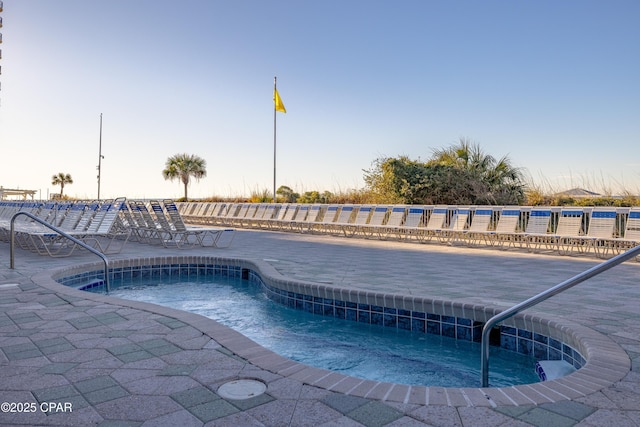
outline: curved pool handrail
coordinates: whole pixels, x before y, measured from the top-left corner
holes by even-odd
[[[28,217],[68,239],[76,244],[100,257],[104,263],[105,284],[107,295],[110,291],[109,270],[109,262],[106,256],[102,253],[78,239],[74,237],[57,227],[39,218],[28,212],[18,212],[12,216],[10,224],[10,269],[14,269],[14,257],[15,235],[15,227],[14,223],[16,218],[21,215],[24,215]]]
[[[489,365],[489,336],[492,328],[501,322],[515,315],[520,312],[537,304],[580,283],[605,271],[627,260],[640,255],[640,244],[631,249],[589,269],[563,282],[496,315],[489,319],[483,327],[481,347],[481,379],[482,387],[488,387]]]

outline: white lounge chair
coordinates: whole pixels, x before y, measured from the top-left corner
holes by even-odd
[[[298,211],[298,204],[282,204],[279,208],[277,213],[275,217],[272,221],[267,221],[268,228],[272,229],[283,230],[286,228],[290,227],[290,223],[294,220]]]
[[[616,228],[617,213],[615,208],[605,207],[596,207],[590,212],[587,233],[583,236],[579,236],[567,239],[566,246],[576,246],[579,252],[586,252],[592,248],[598,258],[605,258],[609,253],[613,253],[613,247],[610,243],[614,237],[614,233]]]
[[[632,208],[629,212],[626,222],[624,235],[615,239],[612,243],[616,252],[624,251],[632,248],[640,244],[640,208]],[[636,257],[636,260],[640,260],[640,257]]]
[[[379,205],[374,207],[371,216],[366,224],[360,227],[360,232],[366,237],[372,237],[374,233],[378,234],[378,238],[381,238],[380,230],[382,230],[383,225],[389,215],[390,206]]]
[[[76,228],[64,232],[82,242],[105,254],[119,253],[129,239],[131,231],[122,227],[119,218],[120,211],[125,206],[125,197],[112,200],[103,201],[95,212],[86,228],[78,229],[79,220],[76,224]],[[40,254],[56,257],[69,256],[79,246],[72,241],[52,230],[45,232],[32,232],[28,234],[30,248]]]
[[[354,205],[340,205],[337,214],[333,216],[333,220],[323,225],[326,231],[333,234],[342,234],[346,236],[347,232],[345,231],[345,227],[352,223],[352,219],[354,219],[359,207],[360,206]],[[328,209],[332,206],[330,206],[326,209]],[[326,219],[326,213],[325,216]]]
[[[469,227],[463,234],[464,238],[466,239],[469,246],[474,246],[481,241],[487,242],[489,234],[489,229],[493,220],[493,209],[490,207],[477,207],[473,213]]]
[[[459,207],[454,210],[452,219],[449,228],[445,230],[442,234],[442,238],[446,239],[450,244],[452,244],[461,239],[467,230],[467,225],[470,214],[470,210],[469,207]]]
[[[223,206],[217,215],[212,216],[212,220],[210,224],[213,225],[229,226],[232,225],[239,212],[242,208],[242,204],[230,203],[229,205]]]
[[[354,205],[342,205],[340,210],[334,221],[330,226],[331,226],[333,232],[338,232],[343,231],[344,234],[343,228],[351,223],[352,219],[357,211],[359,207]]]
[[[24,203],[12,201],[3,201],[3,208],[0,219],[0,240],[8,242],[10,238],[11,220],[17,213],[22,212],[28,213],[35,216],[44,221],[51,213],[56,210],[56,203],[48,203],[43,206],[41,203],[30,202]],[[41,224],[35,222],[26,215],[20,215],[14,219],[14,230],[21,232],[30,232],[47,231]],[[18,240],[18,244],[22,247],[20,240]]]
[[[227,225],[232,225],[238,227],[242,227],[247,218],[251,218],[255,212],[256,205],[252,203],[243,203],[235,213],[232,217],[227,217]]]
[[[76,227],[85,213],[85,209],[87,206],[87,204],[82,202],[71,203],[70,205],[61,221],[57,227],[66,232],[76,230]]]
[[[139,242],[150,244],[160,243],[161,239],[160,232],[161,227],[151,215],[148,210],[146,204],[142,201],[137,200],[133,201],[128,201],[128,207],[131,215],[130,222],[130,226],[133,234]],[[126,210],[124,213],[126,217]]]
[[[274,216],[277,210],[277,206],[272,203],[263,203],[258,209],[253,217],[253,221],[251,221],[251,227],[258,228],[267,228],[267,224]]]
[[[368,223],[374,209],[374,206],[368,205],[354,207],[357,211],[353,220],[353,222],[338,224],[338,225],[346,237],[351,237],[359,233],[364,234],[364,230],[366,229]]]
[[[156,201],[152,201],[152,207],[155,206],[163,207],[171,222],[168,221],[169,228],[174,230],[178,233],[183,233],[186,242],[192,237],[190,236],[195,236],[198,246],[228,247],[232,242],[235,235],[235,230],[228,228],[187,227],[182,218],[173,201],[169,199],[162,200],[162,205]],[[153,212],[158,211],[157,216],[160,211],[157,207],[155,207]]]
[[[425,239],[428,241],[435,237],[442,241],[446,240],[446,236],[445,234],[447,230],[445,226],[449,214],[449,210],[448,206],[435,206],[431,212],[424,228]]]
[[[300,204],[297,209],[291,212],[291,215],[289,215],[289,211],[287,211],[287,219],[282,222],[283,228],[293,231],[297,224],[305,222],[308,214],[310,210],[311,206],[307,204]]]
[[[76,244],[72,241],[63,237],[52,229],[40,223],[33,221],[28,217],[24,216],[25,220],[18,222],[20,217],[16,218],[15,229],[15,242],[23,249],[54,257],[59,257],[68,256],[74,251]],[[67,212],[72,204],[68,202],[62,203],[52,203],[48,209],[36,212],[28,209],[29,205],[25,205],[25,209],[21,209],[21,212],[29,212],[33,214],[41,220],[57,228],[64,224],[62,231],[69,232],[73,230],[77,223],[80,216],[79,205],[73,213],[67,216]]]
[[[508,248],[517,245],[522,246],[522,233],[519,232],[521,217],[521,208],[516,206],[508,206],[501,209],[497,224],[495,230],[489,231],[487,236],[488,238],[488,243],[492,246],[497,246],[501,248]]]
[[[413,239],[420,241],[424,240],[424,220],[427,209],[423,206],[410,206],[407,210],[404,222],[398,229],[399,237],[406,239],[406,240]]]
[[[263,229],[270,228],[270,224],[276,216],[278,209],[278,205],[271,203],[265,205],[263,209],[259,209],[254,218],[252,222],[252,226],[254,227]],[[263,212],[260,214],[261,210]]]
[[[539,248],[543,244],[544,244],[548,236],[551,222],[551,208],[535,208],[530,211],[524,232],[517,235],[519,242],[532,252]]]
[[[85,230],[69,233],[80,240],[98,250],[104,254],[115,254],[120,252],[127,242],[131,234],[131,230],[124,227],[120,217],[121,210],[126,209],[126,198],[117,198],[110,202],[103,202],[93,216]]]
[[[186,223],[193,224],[202,224],[208,213],[209,212],[213,212],[217,203],[209,202],[199,202],[201,203],[196,203],[189,209],[183,210],[178,207],[181,216]]]
[[[322,205],[315,204],[308,207],[308,211],[305,218],[298,220],[298,215],[292,223],[297,230],[302,233],[307,232],[313,228],[315,224],[319,221],[322,213]]]
[[[551,240],[555,245],[557,252],[561,254],[570,254],[574,252],[580,253],[584,251],[583,245],[575,243],[582,241],[581,237],[584,236],[583,225],[583,221],[584,213],[583,209],[563,209],[560,213],[556,230]]]
[[[338,218],[338,213],[340,208],[339,205],[329,205],[324,211],[322,220],[312,223],[309,228],[310,231],[314,231],[330,233],[333,231],[333,227]]]
[[[559,214],[556,229],[550,233],[526,233],[527,244],[530,250],[535,252],[540,250],[544,247],[545,249],[555,251],[561,254],[569,253],[574,245],[570,245],[571,239],[580,236],[583,218],[584,213],[582,209],[570,208],[562,208]],[[541,221],[541,228],[545,222]]]
[[[388,215],[385,223],[380,227],[378,227],[378,234],[380,239],[386,239],[390,233],[396,233],[399,227],[403,224],[407,210],[407,206],[397,205],[392,207]]]

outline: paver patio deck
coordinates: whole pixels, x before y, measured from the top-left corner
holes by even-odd
[[[9,244],[0,244],[0,425],[140,425],[301,426],[306,425],[475,426],[524,425],[549,426],[640,426],[640,270],[640,263],[627,262],[529,310],[533,314],[550,316],[600,332],[625,350],[631,369],[623,379],[592,393],[537,405],[531,397],[501,405],[499,388],[490,390],[494,405],[472,389],[430,388],[426,396],[410,396],[410,388],[393,387],[383,395],[405,392],[405,402],[365,398],[313,386],[300,379],[314,374],[297,364],[275,359],[264,363],[280,364],[279,370],[264,370],[220,345],[211,335],[233,340],[238,335],[210,319],[169,309],[132,304],[100,295],[86,294],[43,281],[52,269],[96,261],[90,253],[78,253],[69,258],[52,259],[16,249],[16,270],[9,269]],[[172,255],[214,255],[265,262],[285,276],[344,288],[436,298],[507,308],[596,264],[599,260],[440,245],[374,241],[302,234],[252,231],[238,231],[232,247],[223,249],[202,248],[183,250],[164,249],[130,242],[116,259]],[[256,378],[268,384],[266,393],[247,400],[226,399],[215,393],[221,384],[239,378]],[[2,402],[16,403],[11,413]],[[276,374],[286,369],[291,375]]]

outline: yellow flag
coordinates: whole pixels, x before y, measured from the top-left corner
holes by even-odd
[[[281,112],[286,113],[286,110],[277,90],[278,89],[274,89],[274,96],[275,110]]]

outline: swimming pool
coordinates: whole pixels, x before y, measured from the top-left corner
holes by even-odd
[[[276,353],[308,365],[370,380],[413,385],[452,387],[472,387],[478,385],[480,346],[477,342],[393,327],[386,327],[316,314],[279,304],[268,298],[262,281],[250,280],[234,275],[196,275],[188,280],[178,275],[161,278],[141,277],[121,279],[112,283],[110,295],[121,298],[152,303],[197,313],[221,322]],[[492,385],[500,387],[537,382],[538,378],[535,372],[533,355],[524,355],[493,346],[491,355],[493,362]],[[90,290],[103,291],[98,285]]]
[[[631,363],[627,353],[612,339],[603,334],[565,318],[539,314],[531,311],[519,314],[501,324],[498,337],[492,336],[492,344],[535,351],[536,357],[541,351],[551,360],[559,354],[560,359],[570,360],[571,352],[582,356],[583,365],[576,365],[577,371],[562,378],[520,386],[493,388],[473,388],[448,388],[412,386],[358,379],[333,372],[307,366],[275,354],[222,324],[195,314],[156,305],[124,300],[77,290],[80,285],[103,279],[104,266],[101,262],[85,262],[59,266],[32,276],[33,283],[72,301],[94,301],[125,308],[124,312],[176,321],[214,340],[201,350],[215,351],[209,344],[219,345],[218,350],[232,357],[238,357],[252,365],[262,375],[283,379],[342,394],[404,404],[466,406],[521,405],[559,402],[586,396],[610,387],[630,373]],[[346,304],[347,316],[355,311],[366,316],[363,305],[379,306],[396,309],[399,315],[429,313],[429,323],[435,316],[447,321],[449,317],[471,320],[474,329],[504,308],[490,305],[467,303],[461,301],[429,298],[425,296],[399,295],[360,289],[348,289],[328,284],[310,282],[282,275],[271,263],[264,260],[183,253],[175,255],[124,258],[110,261],[110,277],[160,277],[165,273],[178,271],[188,275],[203,274],[219,265],[236,271],[255,270],[273,291],[289,304],[306,304],[320,310],[334,300],[334,313],[339,314]],[[405,326],[421,319],[411,316],[411,321],[400,320],[397,324]],[[546,354],[539,341],[548,340],[549,347]],[[453,331],[445,322],[441,328],[442,333]],[[303,300],[304,295],[311,296],[312,302]],[[370,320],[378,320],[369,309]],[[561,347],[560,351],[554,347],[558,342]]]
[[[301,310],[360,322],[440,335],[466,341],[478,341],[483,323],[498,311],[494,309],[459,302],[347,289],[319,283],[300,281],[283,276],[268,263],[254,260],[205,256],[169,256],[163,257],[118,260],[111,263],[110,274],[111,280],[134,278],[158,278],[176,276],[187,278],[213,274],[240,277],[261,281],[269,298],[279,303]],[[609,379],[604,371],[579,369],[587,363],[583,354],[589,354],[594,363],[600,361],[590,349],[603,344],[599,334],[575,324],[570,327],[555,320],[525,314],[516,316],[506,321],[492,332],[492,344],[510,350],[527,355],[533,355],[536,360],[564,360],[579,371],[567,377],[578,378],[585,377],[586,382],[598,388],[600,383],[593,383],[591,377]],[[345,377],[337,373],[330,375],[331,371],[297,368],[285,359],[279,360],[239,337],[230,338],[229,334],[213,326],[206,328],[208,334],[218,342],[259,367],[287,376],[302,378],[306,383],[331,389],[344,387],[352,394],[367,396],[387,388],[377,385],[394,384],[367,380],[352,390],[347,388],[354,381],[345,381]],[[77,288],[102,284],[103,267],[99,262],[62,268],[51,273],[51,279],[58,283]],[[549,386],[565,388],[555,380],[545,382],[540,391],[547,398]],[[525,393],[529,393],[534,384],[526,386]],[[144,310],[155,311],[152,306],[145,306]],[[518,385],[513,392],[522,393]],[[178,310],[173,316],[183,317]],[[134,308],[140,303],[130,302]],[[305,372],[296,373],[300,369]]]

